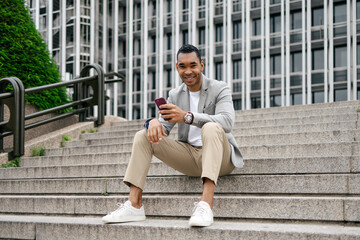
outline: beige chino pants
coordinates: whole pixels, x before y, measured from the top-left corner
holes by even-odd
[[[163,137],[159,144],[154,144],[148,141],[146,128],[136,133],[133,144],[131,157],[123,181],[129,186],[131,184],[144,190],[145,181],[150,165],[151,160],[153,155],[174,169],[188,176],[201,176],[201,178],[208,178],[216,183],[218,176],[227,175],[235,168],[231,161],[231,148],[223,128],[217,123],[211,122],[205,124],[201,130],[201,134],[203,145],[202,147],[195,147],[189,144],[175,140]]]

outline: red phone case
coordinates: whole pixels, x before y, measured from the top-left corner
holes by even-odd
[[[166,100],[164,99],[166,98],[161,97],[157,99],[155,99],[156,106],[157,104],[158,109],[161,109],[158,107],[164,104],[167,104]],[[170,119],[162,118],[166,121],[167,121]]]
[[[165,99],[166,98],[161,97],[157,99],[155,99],[155,102],[158,108],[161,109],[159,107],[162,105],[167,103]]]

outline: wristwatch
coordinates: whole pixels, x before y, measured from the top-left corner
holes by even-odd
[[[193,114],[191,112],[187,112],[184,117],[184,122],[187,124],[192,124],[193,120]]]

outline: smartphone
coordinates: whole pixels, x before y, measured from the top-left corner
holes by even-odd
[[[158,108],[161,109],[159,107],[162,105],[167,103],[165,99],[166,98],[161,97],[157,99],[155,99],[155,102]]]
[[[164,99],[166,98],[161,97],[157,99],[155,99],[155,102],[159,110],[161,109],[159,107],[164,104],[167,104],[166,100]],[[170,120],[166,118],[163,117],[167,115],[162,115],[162,118],[166,121]]]

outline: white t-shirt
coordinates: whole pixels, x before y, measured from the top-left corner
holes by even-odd
[[[188,142],[190,145],[197,146],[202,146],[201,132],[201,128],[191,125],[189,127],[188,138]],[[200,91],[194,92],[190,92],[189,90],[190,96],[190,112],[194,113],[198,113],[198,108],[200,93]]]

